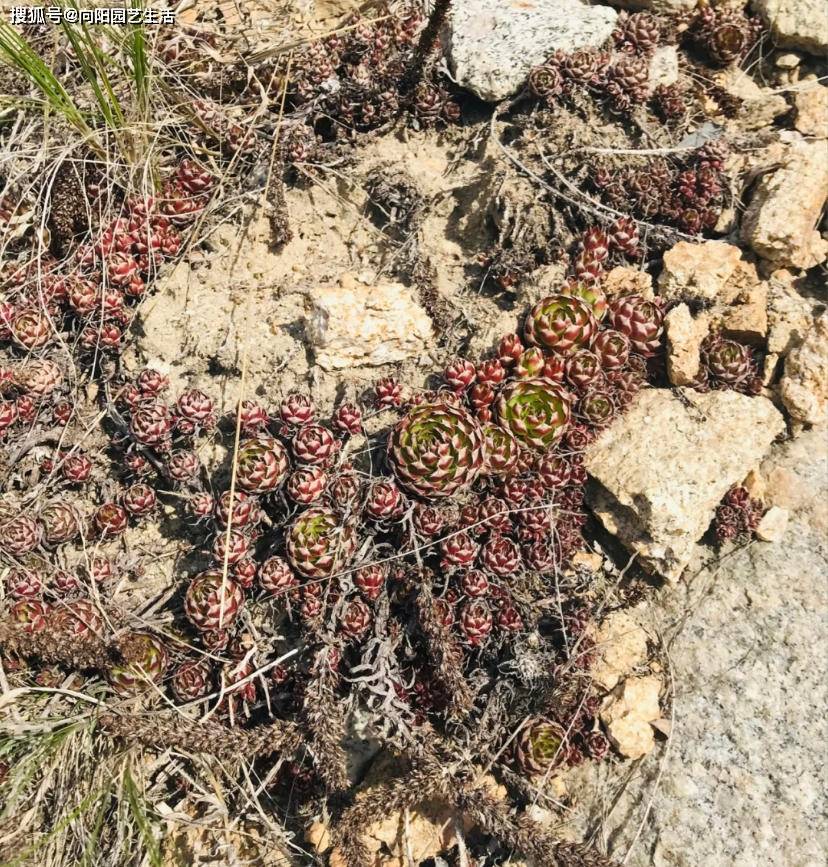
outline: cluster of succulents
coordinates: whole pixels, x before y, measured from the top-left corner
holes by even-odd
[[[347,690],[346,671],[360,662],[377,628],[397,634],[393,699],[413,725],[452,713],[465,690],[452,688],[469,677],[493,681],[525,635],[539,635],[550,661],[546,679],[558,692],[590,666],[590,640],[579,617],[539,617],[538,602],[553,593],[556,580],[585,542],[583,450],[647,380],[647,358],[659,352],[661,307],[633,294],[606,300],[597,272],[538,302],[528,314],[522,335],[505,335],[493,356],[475,363],[459,358],[445,369],[442,386],[415,393],[389,377],[375,384],[374,410],[398,413],[389,431],[369,439],[381,453],[379,474],[356,469],[348,450],[352,438],[364,436],[362,408],[346,401],[324,422],[307,394],[288,393],[275,411],[248,400],[237,408],[241,436],[230,471],[208,490],[193,438],[214,430],[218,420],[211,399],[190,389],[171,402],[164,399],[167,379],[152,369],[110,384],[115,443],[123,450],[124,490],[84,520],[67,503],[52,503],[34,520],[22,515],[4,527],[4,548],[20,558],[86,536],[106,541],[119,537],[131,521],[151,515],[172,482],[204,534],[204,565],[185,585],[181,639],[171,640],[146,628],[107,640],[104,615],[84,592],[85,583],[62,573],[43,580],[44,570],[19,570],[7,581],[13,623],[34,636],[69,630],[76,639],[111,642],[103,675],[119,695],[168,687],[175,702],[189,703],[220,692],[218,713],[227,722],[249,726],[274,702],[288,714],[305,714],[322,649],[339,690]],[[514,759],[525,774],[548,765],[555,726],[567,725],[565,764],[606,754],[588,685],[577,710],[562,702],[537,708],[548,729],[532,724]],[[289,664],[273,664],[268,678],[252,676],[278,649],[253,640],[250,617],[270,610],[290,646],[307,648]],[[584,263],[602,260],[603,236],[593,230],[583,242]],[[118,569],[101,557],[90,579],[102,586]],[[78,482],[89,476],[89,466],[79,468]]]
[[[295,60],[288,96],[291,107],[311,119],[308,127],[293,125],[285,134],[287,158],[294,162],[305,162],[313,151],[315,119],[323,117],[335,126],[324,135],[337,137],[357,131],[369,131],[394,120],[402,110],[408,110],[420,127],[456,121],[461,110],[444,86],[431,75],[414,82],[411,67],[416,64],[418,34],[424,22],[421,5],[407,2],[392,15],[380,13],[374,20],[356,16],[348,27],[308,45]]]
[[[625,213],[631,213],[643,220],[676,226],[682,231],[692,234],[699,234],[716,226],[724,206],[726,186],[723,169],[728,150],[724,143],[718,140],[709,142],[692,152],[682,162],[672,162],[660,157],[650,159],[642,167],[626,167],[616,170],[603,163],[593,169],[591,179],[596,192],[606,204]]]
[[[691,44],[706,55],[714,64],[721,66],[737,63],[744,59],[757,42],[762,32],[762,24],[759,18],[747,15],[743,10],[729,6],[722,7],[702,6],[693,17],[686,34]]]
[[[759,499],[751,497],[749,492],[744,486],[735,486],[727,493],[717,508],[713,524],[713,528],[716,539],[719,544],[729,541],[741,540],[746,541],[751,538],[759,523],[765,510],[764,505]]]
[[[527,83],[530,94],[551,108],[561,99],[571,99],[574,95],[586,92],[605,104],[612,113],[620,115],[627,115],[637,106],[643,105],[650,96],[648,49],[627,50],[633,44],[632,39],[640,40],[641,45],[649,45],[648,39],[653,38],[652,47],[656,45],[661,35],[657,25],[649,31],[644,25],[637,31],[630,21],[637,22],[637,16],[629,16],[625,36],[618,36],[625,49],[615,54],[597,49],[583,48],[570,53],[558,51],[543,64],[531,69]],[[649,21],[651,16],[641,13]]]
[[[6,259],[0,281],[0,341],[17,353],[39,352],[68,331],[82,354],[93,357],[119,352],[136,305],[146,292],[147,284],[162,262],[175,256],[181,247],[181,228],[193,222],[203,210],[214,181],[212,175],[194,160],[184,159],[166,182],[160,196],[137,196],[124,201],[118,215],[94,230],[91,237],[79,240],[67,257],[60,259],[47,252],[35,256],[26,248],[18,259]]]
[[[68,397],[67,379],[60,364],[47,356],[15,360],[7,367],[0,367],[0,441],[13,436],[20,431],[30,429],[41,417],[57,425],[66,425],[73,414],[73,406]]]

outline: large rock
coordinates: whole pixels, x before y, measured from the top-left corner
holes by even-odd
[[[427,313],[415,300],[410,289],[395,283],[373,286],[360,284],[350,275],[344,275],[337,286],[320,287],[310,292],[306,331],[314,352],[316,363],[326,370],[346,369],[364,365],[380,365],[402,361],[424,351],[433,337],[432,323]]]
[[[780,384],[780,395],[785,406],[795,420],[804,424],[817,424],[825,419],[828,408],[828,312],[824,312],[815,322],[801,346],[791,351],[785,362],[785,372]]]
[[[770,30],[775,44],[781,47],[800,49],[818,55],[824,55],[828,50],[828,16],[825,9],[824,0],[752,0],[751,6],[761,17]]]
[[[790,526],[781,544],[755,544],[730,550],[726,557],[709,562],[708,552],[700,550],[691,564],[694,578],[654,600],[651,625],[669,654],[675,723],[669,743],[660,744],[631,774],[628,764],[594,766],[588,787],[579,788],[576,834],[589,829],[608,842],[609,854],[629,867],[811,867],[824,864],[828,824],[825,808],[826,768],[821,756],[828,737],[828,650],[826,646],[826,612],[828,608],[828,528],[825,521],[828,485],[824,430],[814,430],[772,449],[763,467],[770,479],[782,474],[790,479]],[[619,793],[607,811],[607,791]]]
[[[542,63],[557,50],[571,51],[586,47],[597,47],[610,37],[618,14],[607,6],[590,6],[577,0],[510,0],[503,2],[488,0],[454,0],[450,28],[449,62],[456,81],[485,100],[495,102],[510,96],[520,88],[532,67]]]
[[[588,494],[589,504],[607,529],[635,554],[644,567],[674,581],[678,579],[693,554],[694,546],[709,526],[719,502],[730,487],[742,480],[759,462],[772,441],[785,429],[784,418],[766,398],[745,396],[732,391],[715,391],[705,394],[682,388],[679,396],[665,389],[645,389],[626,413],[589,447],[585,466],[593,481]]]
[[[740,248],[722,241],[708,241],[697,243],[680,241],[664,254],[662,271],[658,280],[659,294],[667,301],[693,301],[729,303],[734,300],[740,288],[729,281],[741,260]]]
[[[762,177],[752,200],[745,213],[742,224],[741,237],[758,255],[781,267],[810,268],[824,261],[828,255],[828,244],[815,229],[828,195],[828,156],[824,142],[796,142],[789,147],[783,165],[777,170]]]

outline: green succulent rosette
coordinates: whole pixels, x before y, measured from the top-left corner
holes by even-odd
[[[544,377],[510,383],[501,390],[495,405],[498,422],[517,439],[520,444],[537,451],[545,451],[561,437],[569,426],[571,415],[571,397],[562,387]]]
[[[529,722],[522,730],[516,745],[516,758],[522,771],[532,777],[542,776],[562,763],[566,755],[566,732],[559,724],[542,718],[538,718]]]
[[[567,355],[582,347],[589,347],[597,328],[597,322],[590,305],[587,301],[573,295],[560,293],[541,299],[530,311],[525,324],[525,336],[530,343],[548,350]]]
[[[401,486],[411,493],[427,499],[436,499],[448,497],[470,486],[484,467],[484,435],[479,423],[464,408],[440,402],[418,405],[399,421],[391,433],[388,443],[388,456],[395,475]]]
[[[354,552],[356,541],[354,529],[332,510],[324,508],[311,508],[300,514],[290,527],[287,534],[286,547],[287,559],[296,571],[305,577],[316,578],[329,577],[348,563]]]
[[[169,658],[166,648],[158,638],[146,632],[135,632],[129,634],[119,642],[119,649],[122,661],[112,666],[108,672],[108,678],[111,685],[117,692],[128,693],[147,688],[148,682],[159,683],[166,671],[169,663]]]

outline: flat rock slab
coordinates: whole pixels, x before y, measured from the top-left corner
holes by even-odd
[[[645,568],[675,582],[691,559],[696,544],[708,528],[724,494],[757,466],[774,439],[786,429],[782,414],[766,398],[745,396],[732,391],[715,391],[704,394],[682,388],[679,395],[667,389],[645,389],[626,413],[589,447],[585,466],[592,479],[587,501],[607,530],[617,536]]]
[[[610,37],[618,15],[614,10],[605,6],[590,6],[577,0],[456,0],[451,9],[449,63],[456,81],[486,101],[497,102],[515,93],[526,79],[531,68],[542,63],[557,50],[571,51],[587,47],[597,47]]]

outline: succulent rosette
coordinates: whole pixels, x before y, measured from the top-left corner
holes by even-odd
[[[651,357],[659,351],[661,338],[663,331],[663,310],[656,301],[650,301],[637,293],[616,297],[609,306],[609,321],[613,329],[627,336],[634,351],[645,357]]]
[[[8,614],[10,622],[15,623],[17,627],[28,633],[35,633],[43,631],[48,624],[51,607],[46,603],[38,600],[24,599],[12,604]]]
[[[705,365],[709,374],[726,385],[739,385],[751,376],[754,372],[751,354],[749,348],[735,341],[716,336],[706,340],[702,347],[702,354]]]
[[[40,510],[38,518],[43,530],[43,542],[49,546],[56,546],[73,540],[80,533],[80,521],[78,513],[68,502],[55,501],[46,505]]]
[[[589,347],[597,328],[597,323],[590,304],[577,296],[560,293],[540,300],[530,311],[525,324],[525,336],[530,343],[548,350],[568,355],[581,347]]]
[[[166,671],[169,663],[168,653],[162,642],[154,636],[145,632],[133,632],[121,639],[118,645],[121,661],[112,666],[107,673],[110,684],[118,693],[130,693],[146,688],[150,682],[159,683]]]
[[[497,576],[504,577],[511,575],[518,570],[521,560],[520,552],[516,544],[506,536],[495,536],[482,547],[480,557],[481,565]]]
[[[172,691],[176,699],[181,703],[198,700],[209,694],[212,688],[213,672],[209,660],[203,658],[186,660],[179,665],[172,675],[170,682]]]
[[[244,602],[243,590],[229,576],[224,580],[221,570],[207,570],[195,576],[188,587],[185,598],[185,612],[195,627],[203,632],[227,629],[233,624]]]
[[[518,459],[520,448],[514,436],[502,426],[492,423],[488,423],[483,426],[484,442],[484,464],[485,472],[489,475],[495,475],[506,476],[514,469]]]
[[[101,635],[104,630],[104,621],[95,604],[90,599],[77,599],[54,605],[50,613],[49,624],[55,632],[81,636],[90,633]]]
[[[328,577],[347,564],[354,552],[356,541],[353,527],[341,519],[335,512],[325,508],[310,508],[298,516],[288,529],[286,544],[287,559],[296,571],[304,576],[312,578]]]
[[[428,499],[445,498],[470,487],[484,466],[484,435],[479,423],[465,409],[440,402],[418,405],[399,421],[389,437],[388,446],[389,461],[401,486],[412,493]]]
[[[566,367],[566,376],[571,385],[575,388],[581,390],[603,377],[601,361],[595,353],[587,349],[580,349],[567,358]]]
[[[515,748],[516,759],[522,771],[530,777],[542,776],[562,764],[566,756],[566,732],[559,724],[543,718],[535,718],[522,729]]]
[[[611,394],[607,389],[595,388],[587,392],[582,398],[579,404],[579,414],[586,423],[599,428],[604,427],[612,421],[616,413],[616,408]]]
[[[625,334],[611,329],[607,329],[598,333],[593,341],[592,350],[599,358],[603,369],[607,371],[619,370],[626,364],[629,357],[630,347],[630,342]]]
[[[286,479],[289,469],[289,459],[284,446],[274,438],[266,436],[257,436],[244,441],[239,448],[237,458],[237,483],[242,490],[251,493],[269,493],[278,488]]]
[[[571,416],[571,398],[560,386],[544,378],[537,378],[510,383],[501,390],[495,406],[499,424],[512,434],[520,444],[537,451],[545,451],[563,435],[569,424]]]

